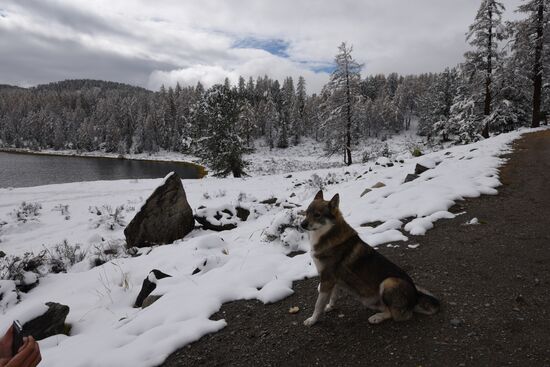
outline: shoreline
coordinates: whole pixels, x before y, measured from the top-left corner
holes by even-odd
[[[148,156],[152,158],[112,153],[107,153],[98,151],[92,152],[85,152],[79,153],[76,151],[67,150],[61,151],[49,150],[37,151],[25,148],[18,148],[0,147],[0,153],[22,154],[33,155],[84,158],[107,159],[127,160],[142,161],[162,163],[171,163],[191,166],[196,169],[199,179],[207,176],[208,172],[205,167],[196,162],[189,160],[179,159],[175,157]],[[166,154],[178,154],[180,153],[168,152]]]

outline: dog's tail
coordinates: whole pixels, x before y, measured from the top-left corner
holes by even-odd
[[[418,300],[416,305],[414,311],[418,313],[428,315],[432,315],[438,312],[440,308],[441,304],[439,300],[432,294],[428,291],[419,287],[417,287],[418,296]]]

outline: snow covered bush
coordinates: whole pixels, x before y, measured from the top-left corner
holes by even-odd
[[[13,211],[12,215],[18,222],[25,223],[29,221],[37,221],[40,214],[40,210],[42,209],[42,204],[34,202],[25,202],[25,201],[20,204],[20,206]]]
[[[0,279],[0,314],[5,313],[7,309],[13,306],[18,303],[20,298],[19,293],[16,288],[15,282],[11,280],[4,280]]]
[[[69,205],[59,204],[52,209],[52,211],[58,211],[65,219],[66,220],[70,220]]]
[[[362,162],[364,163],[377,158],[381,157],[385,157],[390,158],[392,155],[392,151],[391,151],[387,142],[383,142],[379,140],[374,140],[369,142],[367,148],[364,149],[362,153]]]
[[[71,266],[84,260],[86,256],[86,251],[82,249],[80,244],[70,245],[67,240],[63,240],[61,243],[57,244],[51,248],[47,248],[42,252],[45,258],[45,262],[49,268],[49,272],[56,273],[65,273]]]
[[[114,209],[114,211],[110,205],[104,205],[100,208],[96,207],[89,207],[89,212],[99,217],[94,221],[92,221],[92,226],[95,228],[103,227],[110,230],[115,230],[115,229],[124,227],[126,224],[124,220],[125,218],[123,213],[124,211],[124,205],[119,206]]]
[[[93,250],[90,255],[90,263],[92,267],[99,266],[112,260],[117,258],[126,257],[130,257],[130,252],[127,252],[123,240],[112,240],[108,241],[104,240],[103,241],[93,246]]]
[[[36,256],[31,252],[27,252],[20,256],[8,255],[0,258],[0,280],[4,280],[13,281],[18,290],[27,291],[37,284],[39,273],[39,267],[43,266],[44,260],[42,256]]]
[[[329,172],[323,177],[315,173],[306,181],[306,185],[313,189],[318,190],[323,189],[329,185],[337,184],[343,181],[343,179],[333,172]]]
[[[300,223],[304,218],[299,214],[298,209],[284,209],[275,216],[270,226],[265,229],[263,235],[265,240],[270,242],[279,241],[286,247],[288,247],[293,251],[299,249],[303,249],[304,241],[306,238],[306,233],[300,228]]]

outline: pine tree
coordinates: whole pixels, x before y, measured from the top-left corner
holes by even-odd
[[[467,64],[473,73],[482,73],[484,94],[484,107],[483,114],[486,116],[490,115],[492,110],[492,83],[495,64],[499,62],[502,54],[498,49],[498,42],[503,40],[505,35],[504,28],[502,21],[502,14],[505,9],[504,5],[500,2],[495,0],[482,0],[474,22],[470,27],[466,37],[474,49],[465,54]],[[483,128],[483,136],[488,138],[488,125]]]
[[[549,33],[548,28],[550,5],[548,0],[527,0],[518,7],[518,11],[527,14],[527,18],[516,23],[518,33],[516,37],[515,48],[516,52],[520,52],[523,48],[525,61],[530,67],[530,75],[532,82],[532,108],[531,127],[536,127],[540,126],[544,66],[545,46],[548,42]]]
[[[251,104],[246,99],[241,102],[240,108],[239,119],[239,131],[240,135],[244,137],[246,147],[252,147],[252,135],[256,126],[256,117],[253,109]]]
[[[354,119],[354,105],[360,94],[360,73],[362,65],[356,62],[351,55],[353,48],[347,46],[344,41],[339,47],[339,51],[335,58],[335,69],[331,74],[329,82],[325,87],[328,98],[325,110],[324,126],[327,133],[330,132],[330,141],[327,145],[330,155],[343,148],[344,158],[344,162],[348,165],[352,165],[352,157],[351,153],[352,143],[352,131]]]
[[[280,122],[280,131],[277,144],[277,148],[287,148],[289,145],[289,131],[294,124],[293,118],[295,117],[293,112],[295,104],[295,96],[294,83],[292,77],[285,78],[281,92],[282,94],[282,106]]]
[[[240,177],[245,174],[244,170],[248,164],[242,157],[248,151],[244,139],[242,139],[238,128],[239,110],[237,99],[236,92],[225,85],[215,85],[207,91],[201,102],[200,107],[207,123],[206,135],[199,142],[201,148],[198,152],[205,163],[213,170],[215,175],[220,176],[227,176],[230,172],[235,177]]]
[[[449,122],[452,107],[457,101],[457,80],[458,78],[457,69],[447,69],[436,78],[434,84],[423,97],[420,101],[421,106],[421,110],[418,133],[430,137],[428,138],[436,137],[444,141],[449,140],[454,131],[452,126]]]

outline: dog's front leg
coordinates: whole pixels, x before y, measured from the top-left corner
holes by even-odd
[[[310,317],[304,321],[304,325],[309,327],[310,326],[314,325],[322,314],[324,309],[328,303],[330,298],[330,292],[324,291],[320,291],[316,302],[314,311],[311,317]]]
[[[319,289],[319,293],[312,316],[304,321],[304,325],[310,326],[314,325],[322,314],[330,299],[333,290],[335,285],[331,278],[327,277],[324,273],[321,273],[321,281]]]

